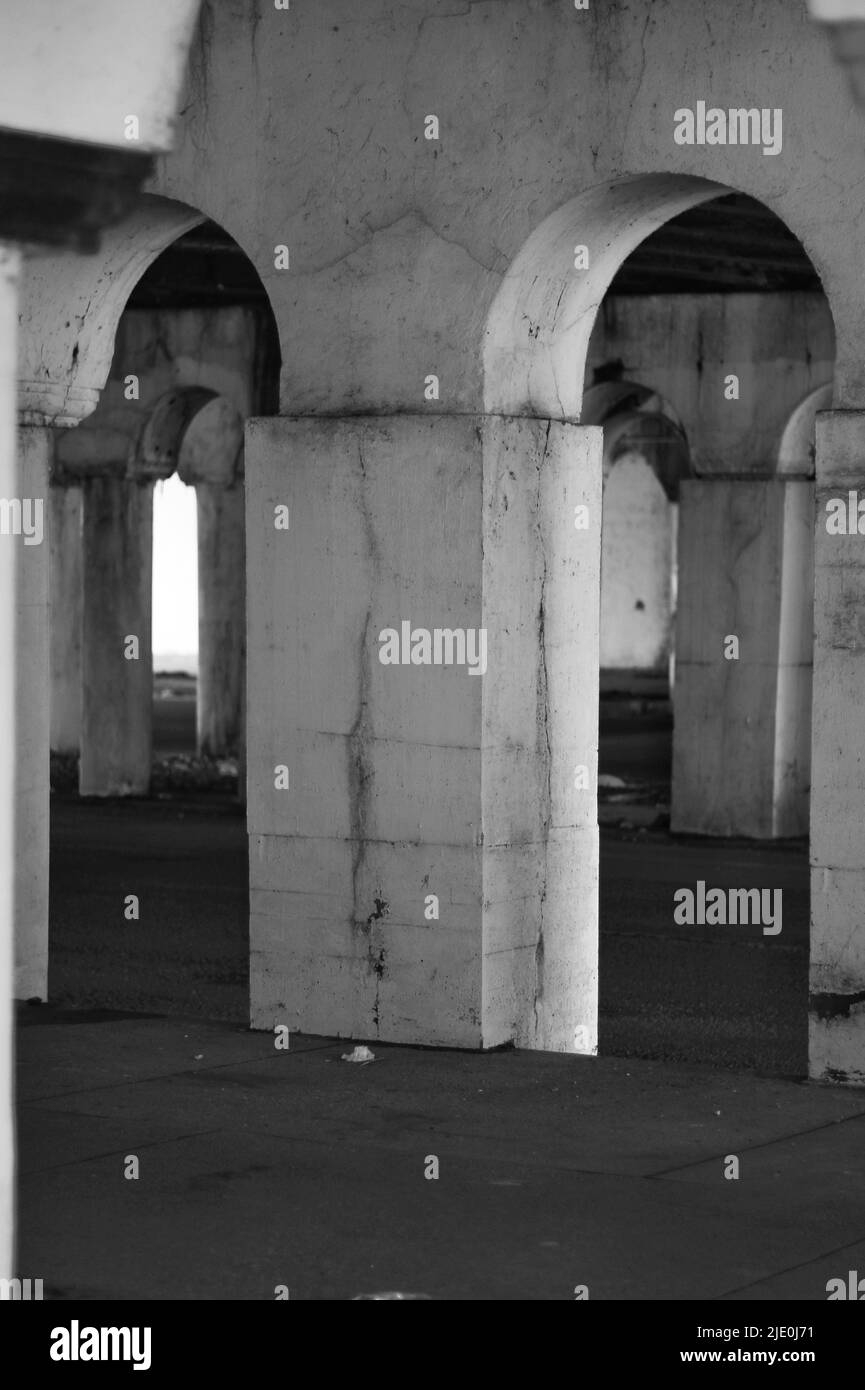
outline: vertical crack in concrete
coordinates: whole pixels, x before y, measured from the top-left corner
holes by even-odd
[[[210,61],[214,48],[215,15],[209,2],[201,7],[195,32],[189,51],[188,61],[189,83],[188,91],[189,99],[181,114],[192,113],[185,125],[185,131],[195,152],[203,159],[207,159],[209,151],[209,116],[210,92],[209,77]]]
[[[367,948],[369,965],[376,979],[373,1018],[377,1036],[380,1030],[380,987],[386,968],[386,951],[384,946],[380,945],[377,951],[372,931],[374,924],[390,914],[390,906],[381,895],[382,890],[378,889],[374,899],[374,910],[366,920],[366,927],[369,933]]]
[[[251,56],[251,64],[256,86],[259,82],[258,60],[257,49],[259,27],[261,16],[260,10],[258,6],[254,6],[252,13],[249,31]]]
[[[366,469],[362,441],[358,438],[358,460],[360,471],[360,507],[363,520],[365,541],[372,569],[372,579],[378,578],[380,567],[380,555],[377,537],[370,512],[366,489],[367,481]]]
[[[365,859],[371,783],[373,772],[369,758],[369,744],[371,736],[368,705],[369,664],[368,641],[372,612],[368,609],[360,638],[358,655],[359,665],[359,695],[356,716],[348,734],[349,768],[350,822],[352,845],[352,923],[354,928],[366,926],[361,916],[358,898],[359,878]]]
[[[373,913],[365,917],[360,904],[361,876],[365,865],[370,828],[371,795],[374,772],[371,757],[373,734],[369,708],[371,672],[370,630],[372,621],[372,605],[367,609],[359,642],[357,665],[359,676],[358,702],[355,718],[348,734],[348,774],[350,805],[350,828],[352,847],[352,931],[365,956],[368,969],[375,978],[376,986],[373,1020],[378,1036],[380,1017],[380,986],[386,959],[384,946],[377,950],[373,932],[374,924],[389,913],[389,906],[378,889]],[[368,591],[373,592],[380,564],[380,556],[366,492],[367,477],[362,445],[358,440],[358,461],[360,473],[359,500],[367,552],[372,573]]]
[[[538,657],[537,694],[539,709],[539,740],[544,739],[540,751],[544,759],[546,774],[545,801],[543,816],[543,878],[539,911],[538,935],[535,952],[535,986],[533,1003],[536,1039],[539,1027],[539,1006],[543,996],[544,984],[544,920],[547,885],[547,845],[552,816],[552,752],[549,723],[549,685],[546,648],[546,592],[548,573],[541,500],[543,468],[547,457],[552,422],[548,420],[541,458],[538,464],[537,490],[535,503],[537,535],[542,567],[538,619]]]

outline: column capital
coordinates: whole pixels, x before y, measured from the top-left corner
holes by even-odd
[[[101,394],[98,389],[53,382],[18,381],[18,416],[20,425],[26,427],[51,427],[70,428],[76,426],[96,409]]]
[[[95,478],[115,478],[140,483],[148,483],[168,478],[174,472],[175,464],[173,457],[145,456],[137,446],[135,432],[129,427],[119,428],[100,420],[100,427],[84,425],[80,428],[58,430],[52,470],[52,481],[73,483]]]
[[[232,461],[227,455],[221,459],[215,456],[207,462],[196,459],[188,460],[182,456],[177,467],[177,474],[185,484],[195,486],[204,485],[217,489],[226,490],[236,486],[243,481],[245,473],[244,464],[244,451],[242,445]]]

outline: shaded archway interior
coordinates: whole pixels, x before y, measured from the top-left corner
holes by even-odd
[[[243,427],[247,417],[276,409],[280,358],[275,322],[262,283],[242,249],[221,229],[199,217],[194,228],[153,259],[135,284],[118,318],[112,356],[98,406],[76,429],[58,433],[52,492],[65,557],[53,589],[52,686],[74,690],[66,718],[65,746],[72,758],[79,752],[79,783],[56,789],[52,806],[50,985],[52,997],[105,1006],[244,1019],[248,1009],[248,863],[244,808],[235,791],[245,780],[243,733],[245,626]],[[175,474],[195,489],[198,520],[199,669],[197,689],[185,690],[155,692],[149,646],[153,485]],[[110,906],[112,884],[146,884],[148,931],[119,930]],[[183,739],[206,758],[173,751],[171,728],[160,737],[159,728],[183,696]],[[120,630],[142,634],[142,662],[114,670]],[[77,654],[61,636],[78,631]],[[113,555],[111,583],[104,572],[107,555]]]
[[[802,817],[777,809],[762,833],[801,833],[769,852],[756,840],[720,838],[696,841],[690,850],[670,835],[674,706],[683,722],[693,718],[694,666],[684,668],[682,701],[673,697],[677,632],[686,662],[708,663],[712,612],[746,614],[705,597],[711,589],[740,593],[739,602],[773,609],[776,584],[786,592],[775,610],[783,650],[795,608],[810,625],[815,418],[831,404],[835,333],[819,277],[798,239],[769,209],[742,194],[726,194],[677,214],[638,245],[614,274],[598,311],[588,349],[581,422],[603,426],[605,473],[601,652],[606,625],[626,627],[622,611],[611,624],[613,604],[637,607],[629,622],[644,621],[664,590],[663,570],[671,564],[668,647],[640,669],[602,669],[600,725],[601,917],[601,1049],[698,1060],[718,1055],[717,1030],[739,1018],[724,1047],[729,1061],[805,1075],[808,917],[807,788]],[[728,933],[683,950],[664,938],[670,892],[689,879],[779,886],[787,906],[784,959],[766,949],[738,953]],[[810,711],[792,691],[795,678],[780,660],[775,677],[773,726],[761,730],[769,746],[810,750]],[[721,721],[704,729],[707,743],[717,739],[734,760],[742,756],[730,742],[731,721],[762,723],[762,697],[752,691],[743,704],[734,681],[747,667],[716,663],[714,701],[731,709],[725,738]],[[730,559],[755,534],[774,537],[747,574]],[[738,333],[750,376],[723,357]],[[675,365],[664,343],[681,342],[692,360]],[[699,1025],[679,1005],[684,997],[702,999]],[[713,506],[726,541],[725,554],[711,542]],[[752,993],[771,1016],[750,1018],[745,1000]],[[681,585],[704,589],[699,605]],[[678,554],[684,520],[684,578]],[[698,745],[679,764],[702,758]],[[799,732],[779,728],[786,714]],[[753,407],[761,428],[747,424]],[[619,591],[605,602],[607,582]]]

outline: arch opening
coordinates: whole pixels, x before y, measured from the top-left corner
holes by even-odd
[[[69,523],[55,528],[52,561],[52,737],[65,716],[68,764],[78,762],[78,785],[58,778],[52,806],[51,971],[54,998],[118,1007],[248,1020],[248,855],[244,808],[245,580],[244,426],[248,417],[272,410],[278,397],[280,352],[275,320],[257,272],[231,237],[201,214],[163,199],[145,199],[137,224],[107,242],[104,253],[72,287],[73,298],[93,294],[79,318],[74,364],[64,375],[54,362],[54,392],[34,388],[32,403],[56,425],[69,425],[98,392],[98,404],[77,427],[57,430],[51,504]],[[159,679],[160,653],[153,646],[153,579],[168,606],[197,605],[197,670],[178,682],[176,670]],[[154,493],[185,487],[186,523],[163,540],[186,553],[183,580],[160,578],[160,558],[154,555]],[[142,916],[148,912],[149,933],[118,932],[99,882],[122,873],[134,876]],[[164,865],[179,855],[200,885],[193,900],[173,895]],[[106,821],[122,817],[123,842],[105,836]],[[71,687],[77,692],[77,714],[62,697]],[[88,943],[79,940],[81,919],[88,920]],[[98,807],[85,824],[84,800]],[[136,843],[134,870],[123,863]],[[161,958],[173,960],[170,973],[157,967]],[[87,840],[88,825],[103,847]],[[77,651],[67,635],[78,631]]]
[[[605,489],[597,518],[601,556],[593,581],[603,654],[605,628],[628,629],[610,610],[616,586],[633,622],[648,610],[644,595],[631,592],[646,550],[662,553],[661,570],[672,558],[669,662],[653,647],[623,681],[624,663],[605,688],[588,639],[574,655],[573,689],[600,689],[600,757],[593,783],[591,743],[578,754],[563,739],[549,750],[551,766],[576,760],[588,769],[584,784],[599,789],[600,875],[602,1050],[761,1066],[807,1074],[807,1027],[799,1003],[808,963],[804,948],[795,988],[786,1000],[781,1034],[762,1050],[750,1023],[725,1053],[699,1035],[692,1022],[718,993],[708,974],[683,988],[679,1007],[662,986],[651,1007],[640,997],[650,956],[661,981],[675,965],[673,894],[680,886],[681,834],[704,836],[693,867],[704,883],[725,868],[731,837],[756,842],[743,887],[759,886],[761,840],[790,840],[784,867],[798,908],[789,929],[804,943],[807,933],[807,853],[810,734],[811,613],[813,604],[813,433],[815,412],[831,400],[835,345],[833,317],[815,269],[801,243],[766,205],[703,179],[660,174],[620,180],[583,193],[548,218],[528,239],[505,276],[488,318],[484,344],[485,408],[500,415],[546,419],[570,428],[575,471],[593,455]],[[723,1003],[730,1019],[748,1014],[741,998],[747,973],[740,957]],[[648,896],[639,892],[647,868],[636,848],[644,834],[657,859]],[[587,737],[576,701],[568,721],[578,743]],[[650,458],[655,445],[666,449],[668,478]],[[586,608],[585,595],[572,583],[568,603]],[[575,836],[573,855],[590,865],[591,854]],[[589,942],[594,904],[579,929]],[[593,966],[590,945],[581,965]]]

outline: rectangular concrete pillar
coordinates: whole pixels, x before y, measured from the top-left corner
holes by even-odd
[[[16,998],[47,998],[50,757],[49,559],[49,468],[53,450],[52,430],[40,427],[23,427],[18,430],[17,496],[26,519],[28,506],[32,507],[30,535],[4,536],[1,543],[14,546],[16,566],[16,684],[15,761],[15,852]],[[32,525],[39,516],[38,530]]]
[[[483,1042],[488,1047],[512,1040],[520,1047],[591,1053],[597,1049],[598,865],[597,778],[601,532],[602,430],[543,421],[492,417],[484,425],[483,609],[491,661],[483,687],[482,774],[483,842]]]
[[[147,793],[151,775],[153,677],[151,631],[152,603],[152,484],[112,477],[93,477],[83,483],[83,596],[82,651],[83,683],[80,788],[81,795],[126,795]]]
[[[252,1026],[453,1046],[491,1046],[513,1038],[529,1046],[591,1052],[596,1045],[597,911],[596,761],[600,522],[600,432],[533,421],[434,416],[347,419],[251,420],[246,440],[248,814],[250,837]],[[575,507],[592,511],[585,527],[576,530]]]
[[[810,761],[813,561],[811,540],[814,487],[807,479],[716,479],[689,480],[682,484],[679,523],[673,750],[672,830],[717,836],[781,837],[807,834]]]
[[[78,753],[80,746],[82,682],[81,651],[82,599],[82,492],[80,486],[52,485],[50,489],[50,652],[51,678],[51,749],[61,753]]]
[[[242,692],[245,676],[245,546],[244,489],[242,480],[229,487],[207,482],[196,482],[198,554],[199,637],[197,699],[197,743],[199,752],[214,757],[238,751],[242,734]]]
[[[7,755],[0,759],[0,1279],[13,1277],[15,1192],[13,1018],[14,966],[15,760],[11,754],[16,746],[16,549],[20,538],[0,535],[0,724],[7,740]],[[0,242],[0,497],[10,499],[17,495],[18,483],[15,430],[16,412],[18,295],[20,252]]]
[[[812,1077],[865,1084],[865,852],[862,847],[865,813],[865,516],[851,535],[847,522],[852,491],[854,519],[859,497],[865,501],[865,412],[834,411],[818,414],[816,437],[817,495],[815,539],[813,778],[811,805],[811,853],[812,875],[810,1073]],[[844,532],[827,529],[827,502],[835,501],[844,519]]]

